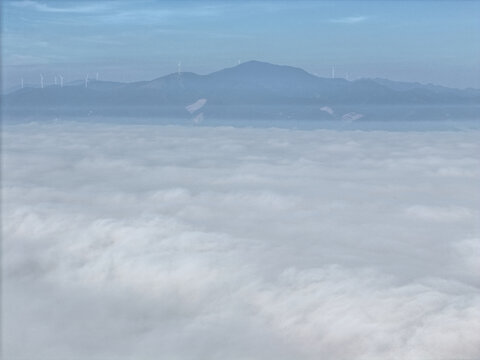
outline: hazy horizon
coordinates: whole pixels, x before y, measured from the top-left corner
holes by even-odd
[[[2,2],[2,88],[24,87],[1,97],[1,136],[1,357],[5,360],[293,360],[480,360],[480,113],[480,1],[305,1],[7,0]],[[133,84],[106,83],[144,81]]]
[[[60,73],[68,80],[84,79],[87,73],[93,79],[98,71],[100,80],[128,82],[147,80],[177,71],[179,62],[183,71],[205,74],[249,60],[256,60],[299,67],[320,77],[330,77],[333,65],[337,77],[360,78],[385,78],[396,81],[428,83],[457,88],[480,88],[480,54],[476,45],[480,40],[480,26],[476,16],[480,11],[480,3],[476,2],[428,2],[385,2],[371,1],[359,2],[303,1],[297,2],[247,1],[181,2],[148,0],[139,2],[117,1],[100,2],[86,1],[79,3],[61,1],[7,0],[2,3],[2,76],[4,89],[17,86],[23,76],[25,83],[39,83],[39,72],[49,79]]]
[[[375,79],[387,80],[402,83],[418,83],[422,85],[430,85],[441,86],[456,89],[480,89],[480,88],[471,88],[473,87],[461,88],[449,87],[434,83],[428,83],[416,81],[403,81],[386,78],[369,78],[363,77],[351,79],[348,75],[344,76],[335,74],[335,68],[332,68],[330,76],[324,76],[314,73],[306,72],[315,76],[328,79],[334,77],[336,79],[344,79],[348,81],[352,81],[370,79],[377,80]],[[117,80],[108,80],[100,78],[100,74],[96,73],[88,74],[88,81],[100,81],[124,83],[130,83],[150,81],[178,73],[179,69],[177,63],[177,71],[175,71],[159,75],[149,79],[127,81]],[[256,62],[298,68],[296,69],[306,70],[299,67],[288,64],[278,64],[261,61],[254,59],[250,59],[236,64],[232,66],[228,66],[224,68],[220,68],[206,73],[198,73],[191,71],[185,71],[180,68],[181,73],[191,73],[203,76],[208,75],[223,70],[236,67],[237,66],[246,63]],[[50,78],[47,74],[42,73],[44,80],[44,86],[57,85],[61,84],[59,74],[56,73],[50,74]],[[25,87],[40,87],[40,79],[32,79],[32,82],[27,82],[25,78],[23,78]],[[78,82],[85,82],[85,77],[81,78],[69,79],[63,76],[63,80],[65,85]],[[3,90],[7,92],[13,89],[17,89],[22,85],[21,84],[13,84],[13,87],[5,89]]]

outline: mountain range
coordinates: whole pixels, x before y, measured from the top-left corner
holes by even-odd
[[[351,109],[368,109],[389,107],[428,108],[450,107],[450,116],[453,108],[474,116],[479,114],[480,89],[455,89],[428,84],[400,82],[383,79],[363,79],[351,81],[341,78],[321,78],[298,68],[255,61],[249,61],[241,64],[205,75],[200,75],[190,72],[174,73],[148,81],[126,83],[94,80],[72,82],[64,86],[52,85],[43,88],[25,87],[2,96],[3,107],[7,113],[18,113],[25,114],[29,112],[66,114],[73,111],[79,114],[92,113],[107,115],[141,115],[189,117],[201,112],[211,116],[242,117],[267,116],[314,117],[328,118],[336,116],[335,107],[343,108],[347,115]],[[202,107],[197,109],[194,104],[200,100]]]

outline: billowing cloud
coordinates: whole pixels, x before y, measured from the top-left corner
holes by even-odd
[[[480,357],[480,298],[478,274],[480,240],[478,224],[480,166],[478,132],[406,132],[312,131],[165,126],[62,123],[36,123],[3,126],[3,350],[5,359],[34,358],[131,359],[342,359],[474,359]]]

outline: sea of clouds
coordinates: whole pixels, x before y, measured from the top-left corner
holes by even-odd
[[[480,330],[480,131],[409,132],[252,129],[244,128],[58,123],[4,125],[3,129],[2,172],[3,269],[2,318],[3,355],[5,360],[30,359],[88,360],[143,359],[195,360],[388,359],[480,359]]]

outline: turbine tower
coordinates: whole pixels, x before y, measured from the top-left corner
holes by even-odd
[[[336,78],[335,77],[335,68],[336,67],[332,66],[332,79]]]
[[[178,68],[177,70],[178,72],[179,77],[181,73],[181,62],[182,61],[178,62]]]
[[[99,74],[100,73],[96,72],[96,81],[100,80],[99,79]]]
[[[54,76],[54,84],[57,85],[57,76]]]
[[[43,74],[40,74],[40,85],[43,90],[44,87],[44,79]]]
[[[60,87],[64,88],[63,87],[63,76],[61,75],[59,75],[60,81]]]
[[[88,88],[89,75],[87,73],[85,80],[85,88]]]
[[[24,86],[24,79],[22,76],[21,81],[21,87],[23,90]]]

